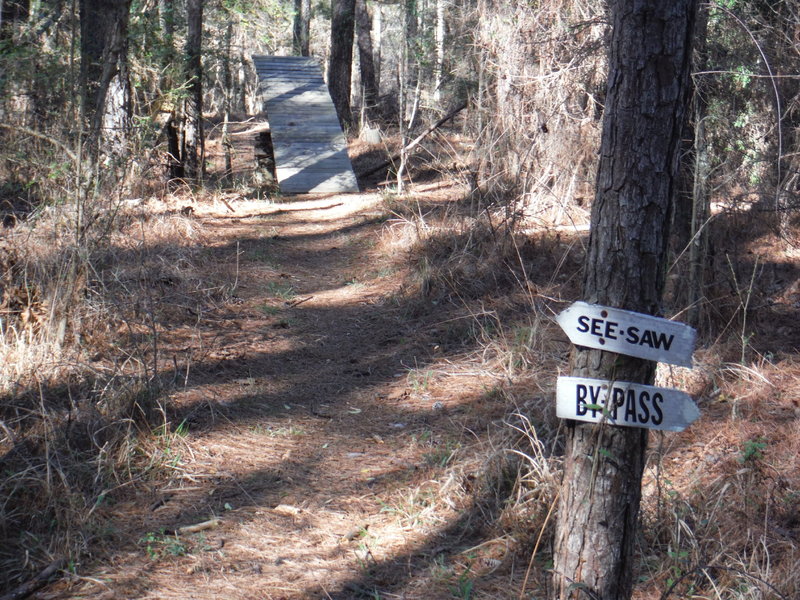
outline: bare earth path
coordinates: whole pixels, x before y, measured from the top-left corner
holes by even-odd
[[[463,377],[458,395],[449,394],[430,365],[447,346],[436,337],[446,329],[443,315],[411,318],[398,292],[406,273],[401,258],[380,242],[386,216],[376,195],[363,194],[238,206],[235,213],[198,206],[194,216],[203,226],[208,271],[223,272],[236,283],[235,296],[214,310],[179,323],[161,336],[161,355],[176,367],[179,380],[168,417],[172,435],[165,437],[166,468],[175,474],[168,483],[153,483],[150,497],[116,505],[120,544],[77,585],[71,586],[70,597],[113,598],[277,598],[438,597],[418,576],[443,565],[453,554],[479,542],[464,506],[432,506],[442,488],[465,483],[444,480],[446,461],[487,415],[479,407],[489,384],[478,377]],[[198,532],[173,534],[178,528],[215,519],[219,522]]]

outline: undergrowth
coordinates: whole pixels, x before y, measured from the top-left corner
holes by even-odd
[[[62,562],[76,569],[95,546],[111,543],[117,536],[112,507],[148,480],[168,475],[171,462],[165,395],[176,375],[160,358],[159,335],[166,319],[191,321],[210,306],[224,301],[232,292],[230,278],[222,275],[218,281],[198,277],[194,264],[202,254],[201,231],[188,216],[163,211],[156,217],[138,203],[96,199],[81,208],[81,222],[73,204],[50,204],[8,227],[0,251],[0,467],[0,568],[0,588],[9,588],[30,579],[50,563]]]
[[[797,574],[800,491],[799,447],[796,343],[787,338],[798,330],[786,320],[797,316],[793,247],[767,226],[743,245],[730,231],[742,225],[738,214],[722,215],[711,230],[712,247],[726,250],[711,265],[701,312],[703,316],[694,368],[660,367],[659,384],[689,391],[701,409],[701,419],[683,433],[654,433],[644,485],[641,537],[637,545],[638,581],[635,598],[712,598],[719,599],[794,598],[800,594],[800,579]],[[471,459],[465,448],[447,462],[448,471],[480,473],[478,479],[459,479],[475,499],[510,476],[514,484],[498,503],[503,509],[483,514],[492,539],[464,554],[464,562],[448,567],[449,585],[458,587],[459,576],[468,573],[472,598],[493,588],[496,577],[511,577],[517,590],[547,596],[554,520],[553,506],[557,501],[561,444],[553,407],[556,375],[566,372],[569,345],[551,317],[578,298],[583,242],[557,228],[526,231],[524,219],[506,228],[501,207],[471,205],[475,212],[465,214],[461,196],[438,202],[412,191],[405,196],[391,196],[389,205],[393,218],[384,226],[388,245],[406,250],[415,275],[404,291],[415,312],[451,306],[462,316],[459,343],[477,348],[466,357],[475,367],[503,378],[490,397],[507,407],[507,421]],[[679,318],[684,306],[674,305],[666,309]],[[667,301],[680,302],[676,288],[671,288]]]

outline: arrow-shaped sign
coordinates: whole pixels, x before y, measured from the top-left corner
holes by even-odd
[[[598,423],[603,421],[615,425],[637,427],[660,430],[682,431],[700,415],[699,410],[689,395],[678,390],[625,382],[614,382],[602,380],[576,377],[559,377],[557,384],[557,416],[561,418]]]
[[[577,345],[619,353],[649,360],[691,367],[696,335],[696,331],[691,327],[682,323],[630,311],[576,301],[555,318],[572,342]]]

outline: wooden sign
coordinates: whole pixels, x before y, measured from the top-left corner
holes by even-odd
[[[614,425],[673,431],[682,431],[691,423],[699,417],[699,410],[689,395],[678,390],[625,382],[617,382],[577,377],[559,377],[557,383],[557,417],[596,423],[605,422]]]
[[[632,356],[649,360],[691,367],[696,335],[696,331],[688,325],[640,313],[581,302],[575,302],[559,314],[556,319],[573,344]]]

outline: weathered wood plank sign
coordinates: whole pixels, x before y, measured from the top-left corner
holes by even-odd
[[[561,418],[597,423],[604,422],[614,425],[673,431],[682,431],[700,416],[698,408],[687,393],[677,390],[627,382],[617,382],[577,377],[559,377],[557,383],[557,416]]]
[[[573,344],[627,355],[654,361],[691,367],[696,335],[696,331],[688,325],[661,318],[625,310],[580,302],[575,302],[557,316],[556,320]]]

